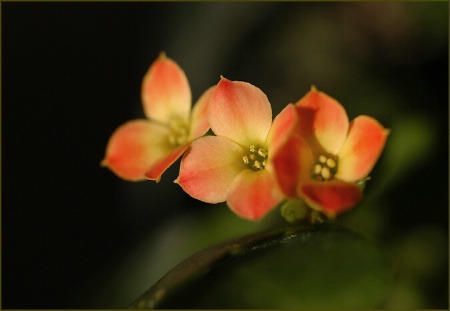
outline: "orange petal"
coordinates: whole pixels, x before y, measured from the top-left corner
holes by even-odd
[[[349,123],[347,115],[341,104],[326,94],[318,91],[313,87],[305,96],[296,103],[297,109],[299,116],[299,124],[300,132],[308,141],[315,150],[322,151],[319,149],[324,149],[327,153],[336,154],[340,150],[345,140],[348,130]]]
[[[318,182],[311,181],[306,183],[301,184],[298,190],[300,195],[310,207],[311,207],[322,212],[331,218],[339,214],[352,208],[362,200],[362,191],[357,185],[338,181]]]
[[[267,170],[255,171],[249,169],[245,169],[235,178],[232,189],[227,199],[227,203],[231,210],[239,216],[245,219],[252,220],[258,220],[262,218],[270,211],[275,208],[282,198],[282,193],[278,190],[276,182],[273,176]]]
[[[285,143],[289,136],[293,131],[297,125],[298,120],[298,116],[294,104],[289,104],[276,116],[274,120],[268,135],[267,141],[267,145],[270,153],[275,153],[278,148],[284,143]]]
[[[230,191],[233,182],[238,173],[244,169],[245,165],[242,159],[243,152],[243,148],[237,144],[226,138],[214,136],[205,136],[194,141],[181,160],[179,176],[175,181],[190,195],[194,198],[209,203],[217,203],[225,201]]]
[[[231,81],[222,77],[210,101],[208,112],[210,125],[216,135],[226,137],[245,146],[253,144],[258,145],[263,145],[266,141],[267,135],[272,123],[272,113],[270,104],[265,94],[258,88],[248,83],[244,82]]]
[[[385,145],[389,131],[374,119],[367,116],[359,116],[352,121],[347,139],[339,153],[339,163],[338,170],[335,177],[344,181],[353,182],[365,178],[371,171],[379,157]]]
[[[215,86],[212,86],[203,93],[197,102],[194,106],[192,110],[191,123],[190,140],[197,138],[205,134],[209,129],[208,114],[207,114],[210,100],[213,93],[215,89]]]
[[[285,196],[292,198],[297,197],[297,185],[301,182],[310,178],[310,171],[313,164],[313,156],[309,145],[298,135],[292,135],[285,143],[280,146],[276,152],[269,155],[270,165],[274,172],[280,188]]]
[[[189,146],[189,144],[184,144],[186,145],[181,146],[174,150],[169,154],[153,165],[150,168],[146,173],[145,175],[148,179],[153,180],[157,182],[159,182],[163,173],[184,153]]]
[[[189,84],[184,72],[173,60],[169,58],[162,52],[157,60],[151,65],[143,80],[141,95],[145,113],[148,118],[157,120],[163,123],[168,123],[171,119],[176,118],[187,121],[189,117],[191,106],[191,92]]]
[[[101,164],[106,166],[121,178],[131,181],[138,181],[146,179],[145,174],[149,168],[171,151],[170,150],[166,141],[169,133],[166,128],[147,120],[136,120],[125,123],[114,131],[107,145],[105,157]]]

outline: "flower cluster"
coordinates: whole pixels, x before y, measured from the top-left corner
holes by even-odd
[[[271,105],[263,91],[249,83],[221,78],[218,84],[207,89],[191,110],[191,93],[189,83],[182,69],[172,60],[162,53],[149,69],[142,82],[142,100],[146,118],[130,121],[119,127],[110,138],[102,164],[110,169],[121,178],[132,181],[149,180],[159,181],[162,174],[182,155],[179,174],[175,182],[192,197],[207,203],[226,202],[230,209],[241,218],[258,221],[282,202],[299,202],[310,211],[323,214],[331,218],[354,207],[362,198],[362,186],[383,150],[389,131],[371,117],[359,116],[350,122],[344,109],[337,101],[314,87],[295,104],[288,104],[273,120]],[[205,135],[210,129],[214,135]]]

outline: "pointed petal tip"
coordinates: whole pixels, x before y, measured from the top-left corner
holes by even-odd
[[[98,164],[102,167],[107,167],[108,166],[107,159],[105,158]]]
[[[179,159],[189,146],[189,143],[179,147],[163,157],[152,166],[145,174],[146,179],[156,181],[158,184],[161,179],[161,177],[168,168],[170,167]]]
[[[232,82],[231,80],[227,78],[222,75],[220,75],[220,79],[217,85],[218,86],[224,84],[231,84]]]
[[[156,181],[154,182],[159,183],[161,179],[161,175],[154,178],[152,177],[148,177],[150,176],[145,175],[146,180],[152,181]]]

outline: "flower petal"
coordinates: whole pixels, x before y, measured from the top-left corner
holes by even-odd
[[[335,177],[344,181],[353,182],[365,178],[371,171],[379,157],[385,145],[389,130],[385,129],[377,120],[367,116],[359,116],[352,121],[347,139],[339,154],[339,166]]]
[[[324,213],[331,218],[341,213],[350,209],[362,200],[362,192],[360,187],[354,184],[339,181],[319,182],[311,181],[300,185],[298,190],[300,195],[305,201],[311,207]]]
[[[298,120],[298,116],[294,104],[289,104],[276,116],[273,122],[267,138],[267,144],[270,153],[276,152],[277,149],[285,142],[296,127]]]
[[[343,144],[347,135],[349,122],[346,112],[340,103],[326,94],[313,88],[301,99],[296,104],[299,117],[299,126],[301,134],[305,137],[314,149],[320,152],[322,148],[327,152],[335,155],[339,151]]]
[[[194,141],[181,160],[179,176],[175,181],[190,195],[194,198],[209,203],[217,203],[225,201],[229,193],[234,180],[238,173],[246,167],[242,159],[243,148],[229,139],[215,136],[205,136]]]
[[[223,136],[245,146],[256,144],[263,145],[266,141],[267,135],[272,123],[272,113],[270,104],[265,94],[258,88],[246,82],[231,81],[222,77],[211,99],[208,110],[209,120],[211,128],[217,136]]]
[[[310,179],[310,171],[313,164],[313,156],[310,147],[300,135],[293,135],[273,153],[269,156],[270,166],[265,168],[273,169],[280,188],[286,197],[293,198],[297,197],[297,185],[301,182]]]
[[[217,86],[212,86],[203,93],[195,105],[193,106],[191,118],[191,127],[190,136],[189,140],[193,140],[205,134],[209,130],[208,113],[209,102],[214,91]]]
[[[138,181],[146,179],[145,174],[149,168],[171,151],[170,150],[166,141],[169,131],[164,127],[147,120],[134,120],[126,123],[115,130],[110,139],[107,145],[105,157],[101,164],[106,166],[121,178],[131,181]]]
[[[143,80],[141,94],[145,113],[148,118],[159,121],[163,123],[167,123],[174,118],[187,121],[189,117],[191,106],[191,92],[189,84],[185,74],[182,70],[173,60],[169,58],[162,52],[157,60],[151,65]]]
[[[258,220],[265,216],[270,211],[275,208],[282,198],[282,194],[278,189],[276,182],[272,174],[268,170],[254,171],[245,168],[235,179],[231,191],[227,199],[227,203],[231,210],[239,216],[249,220]]]
[[[180,158],[180,157],[186,150],[189,146],[189,144],[184,145],[177,148],[171,152],[166,156],[152,165],[145,175],[148,179],[153,180],[157,182],[159,182],[163,173],[176,161]]]

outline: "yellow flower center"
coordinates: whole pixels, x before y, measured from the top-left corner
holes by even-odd
[[[168,140],[171,146],[180,146],[184,144],[188,141],[190,128],[186,123],[185,121],[178,118],[173,118],[169,123],[170,134],[168,136]]]
[[[250,145],[248,154],[244,155],[242,159],[245,164],[250,168],[255,171],[258,171],[264,169],[265,167],[268,156],[268,152],[265,148],[255,145]]]
[[[326,156],[322,154],[321,154],[315,163],[312,168],[311,175],[312,179],[319,181],[328,181],[333,179],[335,174],[336,174],[338,166],[338,161],[337,157],[331,156]]]

